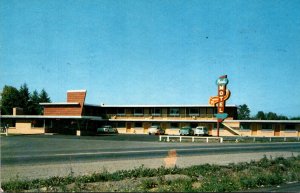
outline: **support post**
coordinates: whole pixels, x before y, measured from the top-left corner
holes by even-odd
[[[218,119],[217,124],[217,137],[219,137],[219,130],[220,124]]]

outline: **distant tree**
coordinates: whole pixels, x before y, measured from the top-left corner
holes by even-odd
[[[17,89],[14,87],[5,85],[2,91],[1,96],[1,114],[6,115],[8,115],[12,114],[12,109],[15,107],[20,107],[20,98],[18,89]]]
[[[255,117],[257,119],[262,120],[266,120],[266,116],[264,112],[262,111],[258,111],[258,112]]]
[[[20,88],[19,90],[14,87],[5,85],[2,91],[1,96],[0,105],[1,103],[1,113],[5,115],[12,114],[12,111],[13,107],[19,107],[23,108],[24,115],[25,114],[39,115],[42,114],[42,107],[38,104],[41,102],[51,102],[50,98],[47,93],[43,88],[39,94],[36,89],[31,95],[28,88],[28,87],[26,83],[24,83]]]
[[[289,118],[292,120],[300,120],[300,116],[296,117]]]
[[[272,112],[268,112],[266,115],[267,120],[278,120],[278,115],[276,113]]]
[[[28,107],[30,98],[30,93],[28,87],[26,83],[25,83],[22,85],[21,86],[19,90],[19,103],[20,103],[19,107],[23,108],[24,115],[25,114],[30,113],[27,111],[29,111]]]
[[[286,116],[282,115],[278,115],[277,119],[278,117],[278,120],[286,120],[290,119]]]
[[[237,110],[238,114],[238,119],[241,120],[246,120],[250,119],[250,110],[246,104],[242,104],[244,105],[239,105]]]
[[[39,115],[41,112],[41,108],[39,104],[40,99],[37,90],[34,90],[32,94],[30,95],[30,99],[28,105],[28,114],[35,115]]]

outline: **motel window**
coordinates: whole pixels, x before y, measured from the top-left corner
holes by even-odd
[[[135,108],[134,111],[134,116],[142,116],[143,114],[143,108]]]
[[[250,124],[251,123],[241,123],[240,128],[242,130],[250,130],[251,129]]]
[[[199,116],[199,108],[190,108],[189,111],[189,115],[194,116]]]
[[[160,116],[161,114],[161,108],[152,108],[151,111],[151,115],[154,116]]]
[[[207,108],[207,114],[214,114],[214,112],[213,108]]]
[[[272,130],[273,129],[272,124],[268,123],[263,123],[262,126],[262,130]]]
[[[198,123],[192,123],[189,125],[193,128],[196,128],[198,125]]]
[[[125,122],[118,122],[117,125],[118,128],[125,128],[126,127]]]
[[[175,122],[176,123],[173,122],[171,123],[170,124],[171,129],[174,129],[179,128],[179,123]]]
[[[288,131],[295,131],[296,130],[296,126],[292,124],[289,124],[285,125],[285,130]]]
[[[117,115],[122,116],[126,115],[125,114],[125,108],[118,108],[117,111]]]
[[[170,116],[179,116],[179,108],[170,108]]]
[[[142,122],[135,122],[134,124],[135,128],[139,128],[143,127],[143,126]]]
[[[205,115],[206,113],[206,108],[200,108],[200,113],[201,115]]]
[[[158,122],[155,122],[150,125],[152,126],[158,126],[162,125]]]

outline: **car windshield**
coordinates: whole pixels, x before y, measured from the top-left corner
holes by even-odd
[[[183,127],[182,130],[189,130],[191,128],[189,127]]]

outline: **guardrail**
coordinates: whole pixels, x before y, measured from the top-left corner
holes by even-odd
[[[4,135],[8,136],[8,129],[2,128],[0,128],[0,135]]]
[[[269,136],[271,137],[261,136],[246,136],[242,137],[232,137],[224,138],[224,141],[233,141],[237,142],[244,141],[253,141],[251,142],[267,141],[271,142],[280,141],[287,142],[289,140],[293,140],[300,141],[300,137],[292,137],[276,136]]]
[[[191,139],[192,142],[195,142],[195,139],[206,139],[206,143],[210,142],[209,141],[209,139],[215,139],[219,141],[221,143],[223,143],[223,137],[204,137],[188,136],[174,136],[166,135],[168,136],[160,135],[159,137],[159,141],[162,141],[164,137],[165,139],[166,137],[166,141],[169,142],[171,138],[172,140],[172,138],[175,139],[179,139],[180,142],[182,142],[182,139]]]

